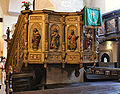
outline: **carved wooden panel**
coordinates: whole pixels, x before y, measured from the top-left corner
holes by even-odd
[[[68,63],[77,64],[75,63],[79,64],[80,62],[80,53],[70,52],[72,53],[67,53],[66,60],[67,64]]]
[[[60,13],[48,11],[37,11],[31,12],[22,11],[23,14],[20,15],[17,23],[15,32],[13,36],[13,40],[7,42],[11,45],[8,45],[8,57],[9,55],[8,62],[10,62],[12,65],[12,61],[15,62],[14,65],[17,62],[18,67],[16,68],[21,68],[19,67],[20,65],[22,66],[21,62],[28,63],[35,63],[39,64],[50,63],[61,63],[78,64],[81,62],[88,62],[96,60],[93,58],[97,57],[96,53],[96,49],[98,49],[94,47],[97,45],[95,37],[96,37],[94,32],[91,32],[91,33],[88,31],[85,32],[81,29],[83,28],[82,25],[83,24],[82,19],[82,14],[72,13]],[[90,41],[89,42],[89,46],[86,44],[87,42],[85,38],[86,37],[91,37]],[[111,21],[107,23],[113,24],[114,24],[114,21]],[[88,35],[86,34],[87,32],[88,34]],[[36,36],[36,34],[37,35],[37,39]]]
[[[31,15],[30,20],[42,20],[42,16],[32,16]]]
[[[23,58],[24,60],[23,55],[25,47],[25,32],[22,32],[19,40],[19,56],[20,62],[23,62]]]
[[[51,21],[60,22],[61,16],[50,15],[48,19],[50,20],[48,21]]]
[[[83,50],[87,52],[94,50],[93,49],[94,42],[94,38],[93,33],[94,35],[94,30],[93,29],[85,28],[83,34]]]
[[[50,24],[49,29],[49,49],[52,51],[56,51],[60,49],[60,41],[61,37],[60,30],[60,25],[58,24]]]
[[[86,63],[88,60],[88,62],[93,60],[93,53],[92,52],[90,53],[87,52],[86,54],[84,51],[83,59]]]
[[[67,25],[66,32],[65,31],[66,35],[65,33],[66,37],[65,35],[66,43],[66,50],[68,50],[73,51],[78,50],[79,43],[78,39],[80,38],[78,33],[77,24],[74,25],[74,24],[70,25]]]
[[[62,57],[61,59],[61,54],[59,53],[49,53],[48,55],[47,62],[52,63],[61,63]]]
[[[32,62],[37,61],[42,61],[42,55],[39,53],[38,53],[32,52],[34,53],[29,53],[29,61],[34,61]]]
[[[70,22],[68,21],[78,21],[78,17],[68,17],[67,16],[66,21]]]
[[[41,51],[42,47],[42,23],[38,23],[36,22],[34,23],[30,23],[30,30],[28,34],[29,42],[29,50]]]

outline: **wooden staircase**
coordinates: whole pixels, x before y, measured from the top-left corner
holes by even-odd
[[[34,73],[14,73],[16,74],[12,74],[12,84],[13,92],[24,91],[36,89],[34,88],[34,84],[35,78]]]

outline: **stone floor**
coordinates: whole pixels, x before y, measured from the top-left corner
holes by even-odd
[[[6,86],[5,85],[1,85],[0,94],[6,94],[5,90]]]
[[[41,90],[33,91],[19,92],[15,92],[12,94],[120,94],[120,82],[88,82],[86,83],[82,83],[72,84],[68,86],[68,84],[66,87],[62,88],[51,89]]]

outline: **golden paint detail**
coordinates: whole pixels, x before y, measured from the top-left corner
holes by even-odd
[[[32,61],[30,60],[35,61],[33,60],[37,61],[41,61],[41,54],[31,53],[29,55],[29,60]]]
[[[58,16],[50,15],[48,19],[50,20],[48,21],[52,21],[59,22],[61,21],[61,16]]]
[[[38,50],[41,50],[42,48],[42,44],[41,46],[42,42],[42,39],[41,41],[42,37],[42,23],[34,22],[35,23],[30,23],[30,29],[29,34],[30,32],[29,37],[29,48],[27,49],[34,50],[32,47],[33,45],[32,41],[33,35],[34,28],[35,29],[37,29],[40,36],[40,40]]]
[[[67,20],[65,21],[78,21],[78,17],[69,17],[65,19]]]
[[[74,64],[78,63],[79,65],[80,59],[80,53],[70,52],[71,53],[67,53],[66,60],[66,62],[73,64]]]
[[[99,57],[98,56],[96,52],[96,39],[94,34],[95,34],[93,30],[91,30],[92,42],[91,48],[89,49],[84,49],[84,30],[82,24],[83,23],[82,18],[82,12],[81,14],[73,13],[64,13],[48,12],[50,13],[42,12],[43,11],[39,12],[22,11],[22,12],[19,17],[17,22],[15,31],[12,39],[8,40],[8,45],[7,49],[8,53],[7,54],[8,56],[6,66],[8,70],[10,65],[13,67],[14,65],[14,71],[16,72],[20,72],[22,67],[24,63],[26,64],[30,63],[31,64],[44,64],[44,67],[47,67],[47,64],[51,64],[54,63],[54,64],[58,63],[62,63],[62,67],[65,67],[65,63],[70,64],[77,64],[91,62],[95,63],[94,62],[95,58]],[[32,41],[33,31],[35,28],[37,29],[41,37],[37,50],[33,49],[32,45],[33,45]],[[76,47],[73,50],[72,46],[71,46],[70,50],[68,46],[70,42],[70,38],[68,38],[72,32],[73,30],[75,35],[75,44]],[[54,37],[56,39],[51,39]],[[53,33],[56,32],[55,34]],[[73,39],[74,41],[74,36]]]
[[[48,53],[48,54],[46,62],[49,63],[61,63],[62,57],[61,59],[61,54],[59,53]]]
[[[31,15],[30,20],[42,20],[42,16],[32,16]]]

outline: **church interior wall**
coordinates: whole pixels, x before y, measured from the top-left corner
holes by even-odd
[[[115,10],[120,8],[120,1],[118,0],[104,0],[105,2],[105,11],[108,12]]]
[[[101,58],[104,53],[108,54],[110,57],[110,62],[117,62],[117,47],[116,42],[112,41],[107,41],[99,45],[100,54],[99,59],[100,63],[101,62]]]
[[[3,23],[4,25],[3,29],[4,33],[5,36],[6,34],[7,27],[9,27],[11,31],[12,29],[13,24],[16,24],[17,22],[18,17],[16,16],[6,16],[6,15],[2,18],[4,19]],[[3,51],[4,49],[3,56],[6,57],[7,57],[7,43],[8,42],[4,41],[4,46]],[[10,37],[12,37],[12,34],[10,34]]]

